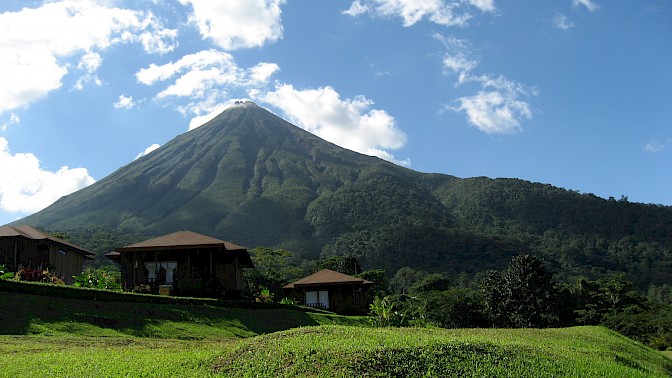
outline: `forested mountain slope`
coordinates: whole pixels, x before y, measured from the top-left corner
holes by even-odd
[[[16,222],[54,231],[68,231],[76,242],[101,254],[117,246],[185,228],[250,247],[261,246],[285,248],[304,260],[337,255],[354,255],[366,269],[381,268],[392,274],[405,265],[428,271],[475,274],[486,269],[506,267],[512,255],[531,253],[542,257],[565,276],[594,276],[610,272],[624,272],[641,287],[672,283],[672,208],[611,200],[517,179],[459,178],[447,175],[421,173],[340,148],[298,128],[250,102],[230,108],[202,127],[181,135],[155,151],[127,165],[89,187],[65,197],[42,211]]]

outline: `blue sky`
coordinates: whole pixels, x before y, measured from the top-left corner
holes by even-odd
[[[672,0],[617,1],[589,0],[527,1],[468,0],[406,0],[308,1],[254,0],[218,2],[207,0],[146,1],[100,0],[26,1],[4,0],[0,3],[0,225],[43,209],[62,196],[90,184],[221,112],[235,100],[249,99],[310,132],[346,148],[386,159],[422,172],[437,172],[463,177],[513,177],[617,199],[624,195],[631,201],[672,205]]]

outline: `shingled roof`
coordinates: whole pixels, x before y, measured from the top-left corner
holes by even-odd
[[[245,250],[245,248],[238,245],[200,234],[190,231],[184,231],[176,232],[116,249],[117,252],[124,252],[132,250],[151,250],[159,248],[164,249],[194,249],[201,248],[222,247],[228,251],[241,250]]]
[[[327,269],[323,269],[319,271],[285,286],[283,288],[288,289],[305,286],[309,286],[341,284],[358,283],[366,285],[373,284],[373,282]]]
[[[93,259],[94,254],[91,252],[83,248],[69,242],[27,225],[22,225],[20,226],[4,226],[0,227],[0,238],[7,237],[19,237],[34,240],[47,240],[65,247],[72,250],[77,253],[82,254],[87,259]]]
[[[130,245],[118,248],[105,255],[111,258],[115,258],[123,253],[131,251],[173,250],[186,250],[215,248],[224,252],[245,252],[244,254],[240,254],[241,262],[246,265],[252,267],[254,266],[249,255],[244,247],[228,242],[187,230],[183,230]]]

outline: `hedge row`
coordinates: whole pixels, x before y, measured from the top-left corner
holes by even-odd
[[[311,308],[275,303],[261,303],[249,300],[225,300],[202,298],[170,296],[165,296],[114,291],[43,283],[33,282],[25,282],[0,279],[0,291],[27,294],[41,295],[71,299],[94,301],[140,303],[184,305],[204,305],[220,307],[258,309],[288,309],[307,312],[316,312]]]

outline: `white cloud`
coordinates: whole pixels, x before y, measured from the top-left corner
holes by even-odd
[[[495,3],[494,5],[494,0],[469,0],[469,3],[473,6],[484,12],[495,12],[496,10]]]
[[[446,37],[437,34],[433,36],[442,43],[446,50],[443,60],[443,65],[448,73],[455,73],[459,76],[456,85],[464,85],[468,83],[477,83],[482,88],[474,95],[461,97],[455,100],[458,106],[450,106],[446,108],[458,112],[464,112],[469,123],[480,130],[489,134],[495,133],[500,134],[520,131],[522,122],[531,119],[532,115],[529,103],[520,99],[522,96],[537,95],[536,90],[519,83],[507,79],[503,76],[493,77],[489,75],[476,75],[472,72],[478,67],[479,61],[473,58],[469,41],[452,37]]]
[[[410,160],[398,161],[386,150],[402,148],[406,142],[406,134],[396,127],[394,118],[384,111],[376,109],[366,111],[373,105],[372,101],[362,96],[358,96],[353,99],[341,99],[339,94],[331,87],[327,86],[316,89],[296,90],[292,85],[285,84],[277,86],[275,91],[267,93],[263,96],[262,100],[282,110],[290,121],[310,132],[326,140],[348,149],[365,154],[379,157],[403,165],[410,165]]]
[[[99,53],[89,51],[81,57],[79,62],[77,68],[85,72],[83,76],[78,79],[73,88],[76,90],[83,90],[85,83],[91,83],[96,86],[100,87],[103,83],[102,81],[95,73],[102,64],[103,59]]]
[[[153,144],[148,147],[142,152],[137,155],[135,159],[139,159],[139,158],[144,156],[159,148],[161,146],[158,144]]]
[[[88,73],[92,73],[96,72],[101,65],[103,60],[100,54],[93,52],[89,51],[81,57],[80,61],[78,65],[78,69],[86,71]]]
[[[356,17],[363,14],[371,11],[371,10],[370,6],[362,4],[359,0],[356,0],[351,4],[350,8],[343,12],[345,14],[354,17]]]
[[[68,74],[70,68],[74,66],[86,73],[74,84],[74,89],[82,89],[87,82],[102,86],[102,81],[95,74],[102,61],[99,51],[103,50],[113,44],[141,41],[146,49],[160,52],[170,49],[170,45],[153,44],[150,37],[141,37],[136,34],[150,30],[157,32],[157,38],[170,40],[172,34],[161,29],[150,13],[147,17],[142,12],[106,6],[111,2],[92,0],[65,0],[56,2],[46,2],[36,9],[24,8],[17,12],[0,13],[0,98],[0,112],[25,107],[61,87],[63,77]]]
[[[472,16],[469,12],[470,6],[484,12],[494,12],[496,9],[493,0],[471,0],[467,2],[459,0],[446,1],[442,0],[356,0],[351,5],[351,7],[343,13],[352,16],[358,16],[365,13],[369,13],[374,16],[391,17],[398,17],[402,18],[404,27],[410,27],[426,17],[431,22],[445,26],[464,26]]]
[[[520,124],[522,120],[531,118],[531,112],[528,103],[517,99],[516,93],[496,91],[481,91],[473,96],[462,97],[456,101],[460,104],[453,109],[465,112],[470,123],[480,130],[489,134],[498,134],[514,132],[520,130]]]
[[[144,22],[142,29],[145,30],[137,38],[141,43],[146,53],[162,55],[173,51],[178,45],[177,39],[178,33],[176,29],[172,29],[164,28],[160,20],[150,13]]]
[[[473,58],[469,41],[463,39],[459,39],[451,36],[445,37],[439,34],[435,34],[434,37],[442,43],[446,50],[443,60],[443,66],[447,69],[449,73],[458,73],[458,85],[464,82],[471,76],[471,72],[479,65],[479,61]]]
[[[0,131],[1,131],[5,132],[8,128],[9,126],[14,125],[20,123],[20,119],[18,115],[12,112],[11,114],[10,112],[8,119],[0,125]]]
[[[591,0],[573,0],[572,7],[577,8],[581,5],[585,6],[589,11],[593,12],[600,8],[600,7]]]
[[[202,36],[211,40],[224,49],[229,50],[262,46],[268,42],[273,42],[281,38],[283,34],[280,5],[284,3],[284,0],[262,0],[228,1],[196,0],[178,0],[184,5],[192,4],[193,14],[190,18],[197,26]]]
[[[204,107],[203,111],[208,113],[192,118],[189,124],[189,130],[192,130],[201,126],[213,119],[225,110],[231,107],[235,106],[239,106],[250,100],[246,99],[231,99],[223,103],[213,104],[206,109]]]
[[[654,153],[662,151],[667,147],[667,145],[672,143],[672,140],[668,140],[667,142],[660,141],[655,139],[652,139],[651,141],[644,146],[644,151]]]
[[[7,139],[0,137],[0,182],[0,209],[10,212],[17,212],[30,213],[38,211],[48,206],[61,197],[92,184],[96,181],[90,176],[85,168],[71,168],[64,166],[54,173],[40,168],[40,162],[32,153],[20,153],[12,154],[9,149]]]
[[[556,13],[552,20],[553,23],[556,28],[566,31],[574,27],[574,23],[568,19],[565,15],[560,13]]]
[[[219,109],[229,96],[229,90],[233,89],[250,91],[266,85],[272,75],[279,70],[278,64],[262,62],[251,68],[247,69],[238,67],[231,54],[222,51],[210,49],[184,56],[177,61],[161,65],[152,64],[136,73],[137,80],[146,85],[154,85],[160,82],[170,81],[167,87],[159,92],[156,96],[157,100],[178,99],[188,99],[189,103],[178,108],[184,114],[192,114],[196,116],[189,125],[199,124],[213,112]]]
[[[137,105],[138,104],[134,101],[132,96],[130,96],[120,95],[118,101],[115,103],[113,105],[115,109],[131,109]]]

